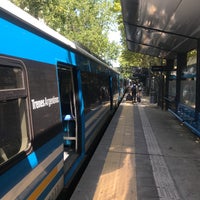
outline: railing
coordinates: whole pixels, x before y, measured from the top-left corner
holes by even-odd
[[[175,112],[176,108],[176,104],[175,99],[174,97],[164,97],[165,102],[165,106],[166,110],[169,109]]]

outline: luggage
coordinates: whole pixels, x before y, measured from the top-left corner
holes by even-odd
[[[141,97],[139,96],[137,96],[137,102],[141,102]]]
[[[129,93],[126,97],[126,101],[132,101],[133,99],[132,95]]]

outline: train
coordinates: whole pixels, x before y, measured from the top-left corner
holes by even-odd
[[[0,25],[1,29],[0,36],[0,186],[0,199],[4,200],[17,199],[57,199],[69,185],[72,181],[80,167],[86,158],[96,138],[100,137],[102,127],[108,122],[109,118],[117,108],[124,94],[125,87],[125,82],[118,72],[101,59],[86,50],[82,47],[64,37],[10,2],[9,0],[0,1]]]

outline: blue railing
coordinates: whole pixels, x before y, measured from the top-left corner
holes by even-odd
[[[200,136],[200,112],[196,117],[195,109],[184,104],[179,103],[178,107],[176,112],[172,111],[174,110],[168,110],[173,114],[184,124],[189,128],[190,128],[192,132],[199,136]]]

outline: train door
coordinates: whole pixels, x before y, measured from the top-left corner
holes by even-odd
[[[77,151],[78,147],[77,140],[78,136],[77,131],[78,133],[77,124],[77,113],[76,108],[75,89],[74,84],[73,71],[72,67],[66,65],[60,64],[58,64],[58,71],[59,87],[60,93],[61,109],[63,128],[64,135],[63,138],[64,140],[64,144],[66,151]]]

